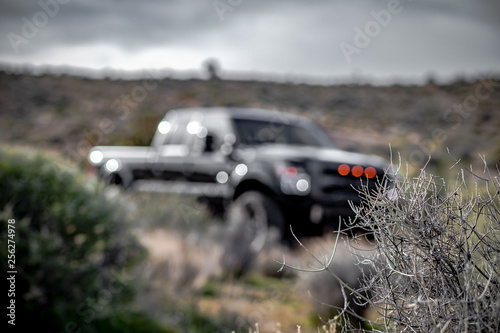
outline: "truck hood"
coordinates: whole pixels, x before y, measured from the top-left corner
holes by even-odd
[[[279,145],[271,144],[248,148],[241,149],[241,155],[246,159],[261,159],[282,161],[285,160],[293,161],[310,160],[316,160],[340,164],[342,163],[351,164],[368,165],[379,168],[384,168],[388,166],[388,162],[379,156],[350,152],[339,149],[324,147],[298,146],[288,145]]]

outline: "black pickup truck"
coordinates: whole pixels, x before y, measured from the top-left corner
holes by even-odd
[[[159,124],[149,147],[94,146],[89,153],[89,161],[97,170],[99,176],[106,181],[130,189],[149,191],[192,193],[205,200],[217,212],[231,212],[234,228],[245,228],[245,237],[251,238],[251,248],[258,249],[264,244],[269,228],[273,227],[283,237],[290,232],[290,224],[296,234],[320,234],[326,226],[335,229],[339,226],[340,217],[353,216],[349,203],[358,204],[360,198],[356,188],[363,184],[374,188],[377,182],[387,179],[388,162],[378,156],[343,151],[337,147],[323,129],[306,118],[271,110],[240,108],[206,107],[170,110]]]

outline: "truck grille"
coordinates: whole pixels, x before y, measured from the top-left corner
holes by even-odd
[[[384,170],[377,170],[376,176],[370,180],[366,176],[356,177],[351,174],[343,176],[339,174],[337,164],[321,164],[315,167],[318,177],[313,185],[312,194],[316,200],[320,201],[326,204],[337,206],[348,206],[350,201],[355,203],[361,201],[358,189],[360,189],[362,185],[368,186],[369,190],[376,189],[378,180],[382,179],[384,175]]]

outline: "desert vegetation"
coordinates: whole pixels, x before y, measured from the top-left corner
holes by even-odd
[[[1,249],[3,272],[16,271],[12,296],[17,303],[17,314],[12,328],[22,328],[34,321],[48,331],[58,331],[66,329],[88,332],[106,331],[110,332],[133,331],[141,327],[152,332],[169,332],[154,323],[145,312],[138,311],[130,304],[135,294],[133,267],[145,257],[146,251],[130,232],[130,226],[122,208],[105,198],[101,188],[84,183],[80,173],[64,171],[56,165],[57,155],[45,155],[26,148],[21,150],[2,147],[0,151],[0,210],[3,245]],[[13,259],[7,268],[7,257],[9,253],[14,255]],[[7,239],[13,247],[6,247]],[[8,222],[14,228],[7,228]]]
[[[446,180],[423,171],[417,176],[401,175],[389,186],[380,186],[377,191],[363,192],[364,205],[352,208],[357,211],[357,222],[371,230],[370,236],[359,234],[354,239],[341,232],[318,238],[297,238],[295,249],[277,244],[264,250],[247,274],[237,277],[225,274],[221,259],[225,223],[212,216],[202,203],[193,198],[170,194],[124,193],[87,181],[81,188],[82,173],[69,174],[58,167],[53,155],[41,155],[30,150],[2,148],[2,224],[9,218],[16,218],[19,238],[30,240],[24,244],[19,242],[18,252],[23,261],[19,292],[26,305],[22,315],[40,316],[45,326],[56,329],[68,323],[73,323],[84,332],[141,328],[143,332],[212,332],[216,331],[303,332],[319,329],[329,332],[373,331],[396,332],[496,332],[500,324],[498,320],[500,229],[498,169],[494,172],[485,167],[478,173],[456,164],[457,178]],[[120,276],[120,294],[109,291],[110,281]]]
[[[365,200],[363,205],[351,208],[358,214],[353,222],[372,230],[367,244],[366,234],[359,239],[344,239],[338,234],[328,256],[323,252],[316,252],[296,239],[315,265],[305,267],[295,267],[282,261],[284,267],[315,276],[308,290],[320,304],[330,309],[326,328],[333,332],[370,331],[397,332],[496,332],[500,329],[499,312],[500,287],[498,279],[500,260],[500,183],[498,179],[499,170],[490,171],[485,160],[484,168],[479,172],[474,172],[462,164],[457,170],[456,178],[446,179],[427,173],[424,168],[418,176],[404,175],[399,167],[395,173],[400,176],[389,186],[383,181],[377,191],[369,191],[366,186],[360,191]],[[355,258],[355,266],[341,266],[346,259],[346,252]],[[366,314],[366,308],[377,313],[370,318]],[[337,292],[328,290],[333,287]]]
[[[446,177],[450,160],[446,148],[466,164],[472,163],[479,168],[483,166],[478,154],[489,155],[491,166],[500,162],[500,139],[498,133],[500,121],[496,115],[500,101],[500,82],[494,77],[485,76],[469,81],[458,78],[455,82],[436,84],[431,80],[425,85],[403,85],[375,86],[367,84],[335,85],[320,85],[241,80],[229,80],[173,79],[160,71],[134,79],[95,79],[66,75],[41,74],[33,75],[28,69],[6,67],[0,73],[0,85],[2,92],[0,96],[0,140],[7,143],[28,144],[43,149],[54,149],[83,167],[88,150],[93,145],[101,144],[124,145],[149,145],[156,126],[167,110],[182,107],[211,106],[238,106],[266,108],[305,115],[323,125],[341,148],[373,153],[389,158],[389,145],[407,161],[412,173],[416,174],[432,154],[427,170]]]
[[[488,78],[437,85],[431,81],[425,86],[384,86],[356,85],[320,86],[252,81],[149,79],[147,94],[139,100],[131,98],[135,87],[143,86],[143,80],[90,79],[68,76],[38,75],[5,71],[0,73],[0,137],[2,141],[0,164],[0,210],[3,240],[7,239],[5,220],[16,218],[20,277],[18,300],[25,303],[25,312],[35,317],[49,331],[63,331],[66,324],[73,323],[84,332],[121,331],[168,332],[325,332],[358,331],[417,332],[498,332],[500,239],[498,164],[500,160],[499,121],[494,115],[500,104],[499,82]],[[270,108],[310,116],[322,124],[342,148],[388,156],[391,149],[400,159],[392,164],[398,180],[387,185],[382,179],[376,192],[360,191],[365,200],[354,221],[371,231],[371,236],[348,237],[341,233],[330,233],[320,238],[297,238],[291,247],[276,243],[263,250],[245,275],[229,275],[221,263],[226,227],[221,217],[214,216],[194,197],[160,193],[125,192],[102,186],[86,168],[85,155],[92,144],[148,145],[157,123],[168,108],[202,105],[238,105]],[[106,292],[115,275],[127,278],[119,294]],[[473,104],[478,88],[487,97]],[[468,113],[452,112],[454,104],[462,105]]]
[[[375,272],[369,280],[367,287],[374,295],[370,302],[376,306],[383,321],[383,327],[385,331],[444,332],[496,332],[500,327],[498,315],[500,308],[500,287],[498,277],[500,266],[500,218],[498,169],[490,170],[485,160],[484,169],[473,171],[462,165],[454,179],[444,179],[423,171],[416,177],[405,177],[395,184],[394,192],[389,195],[383,191],[376,193],[365,193],[367,205],[356,209],[362,225],[373,226],[378,255],[367,260]]]
[[[207,332],[230,331],[245,332],[257,323],[264,330],[311,325],[309,303],[291,291],[297,287],[293,274],[278,274],[279,265],[274,260],[290,249],[278,246],[266,250],[246,276],[238,279],[224,274],[220,258],[224,236],[224,223],[210,214],[205,206],[193,197],[170,194],[125,192],[105,186],[54,152],[38,151],[28,147],[2,146],[0,164],[2,239],[7,240],[7,220],[16,219],[17,311],[17,328],[29,323],[27,317],[37,321],[48,331],[64,331],[66,327],[83,332],[119,331],[168,332]],[[2,251],[2,256],[7,259],[7,246]],[[1,266],[7,272],[6,261]]]

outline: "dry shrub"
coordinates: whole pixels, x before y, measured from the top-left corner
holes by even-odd
[[[369,290],[364,290],[365,277],[371,276],[372,267],[360,261],[360,258],[370,257],[374,252],[374,246],[363,237],[359,238],[352,238],[342,234],[333,233],[323,237],[304,240],[303,244],[309,251],[301,259],[303,269],[299,270],[298,279],[299,291],[307,293],[307,299],[311,302],[313,318],[326,323],[329,319],[343,316],[354,325],[358,325],[361,319],[369,315],[370,305],[364,298],[369,298]],[[335,252],[332,259],[332,251],[335,247]],[[361,291],[362,297],[355,291]],[[318,267],[318,259],[322,262]]]
[[[451,183],[422,171],[418,177],[399,176],[392,190],[382,186],[375,192],[362,191],[366,200],[361,207],[355,207],[361,224],[373,229],[377,245],[375,258],[366,258],[365,262],[371,265],[375,274],[370,280],[370,289],[373,296],[371,302],[383,319],[381,326],[385,331],[408,332],[498,332],[500,328],[500,219],[499,193],[500,185],[498,178],[490,173],[486,167],[480,177],[465,168]]]
[[[316,265],[312,268],[299,268],[284,262],[283,266],[290,267],[309,276],[306,284],[312,295],[339,312],[330,319],[330,323],[343,323],[335,326],[338,331],[346,332],[356,330],[395,332],[500,332],[500,326],[500,211],[500,183],[497,176],[491,174],[485,163],[485,168],[480,176],[465,168],[450,182],[422,171],[416,178],[400,174],[400,168],[393,167],[394,175],[382,180],[374,192],[365,187],[360,190],[363,200],[362,204],[352,207],[356,213],[355,225],[372,231],[374,250],[366,252],[359,248],[345,245],[355,242],[342,243],[339,236],[330,247],[331,254],[323,257],[313,245],[298,242]],[[366,306],[376,312],[379,318],[371,321],[361,309]],[[359,321],[352,318],[361,319],[364,328],[360,328]]]

